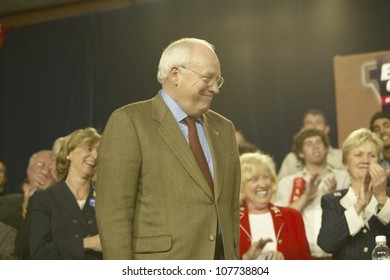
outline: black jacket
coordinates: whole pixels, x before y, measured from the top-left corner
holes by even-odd
[[[83,237],[92,236],[98,233],[96,222],[94,203],[93,188],[91,187],[85,206],[81,210],[69,188],[64,181],[60,182],[46,190],[37,191],[32,197],[30,203],[28,212],[29,236],[29,245],[31,257],[33,259],[102,259],[102,254],[91,250],[84,252],[83,245]]]
[[[388,241],[390,238],[390,223],[386,225],[382,224],[378,218],[374,215],[368,220],[369,227],[365,226],[355,235],[351,237],[346,218],[344,213],[346,209],[340,204],[340,200],[347,194],[348,189],[343,190],[339,191],[322,196],[321,204],[323,212],[322,213],[322,224],[317,241],[319,246],[325,251],[333,254],[334,259],[355,260],[353,259],[364,260],[370,260],[372,251],[375,246],[375,237],[378,235],[386,235]],[[390,192],[390,188],[387,188],[388,196]]]

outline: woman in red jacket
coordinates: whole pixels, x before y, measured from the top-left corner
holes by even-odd
[[[276,180],[275,164],[271,157],[267,155],[259,153],[247,153],[240,156],[241,168],[241,186],[240,201],[241,205],[240,212],[240,258],[243,259],[311,259],[310,251],[307,240],[303,220],[300,212],[291,208],[275,206],[270,202],[276,190],[277,185]]]

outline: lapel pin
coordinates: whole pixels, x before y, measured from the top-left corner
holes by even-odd
[[[89,199],[89,203],[90,207],[95,208],[95,197],[92,197]]]

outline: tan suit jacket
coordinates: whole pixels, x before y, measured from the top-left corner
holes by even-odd
[[[106,126],[99,150],[96,205],[97,222],[103,250],[103,258],[109,259],[213,259],[214,255],[217,223],[217,218],[221,226],[226,259],[238,259],[239,237],[239,204],[240,166],[234,126],[229,120],[210,110],[203,115],[203,125],[212,155],[214,171],[215,199],[201,172],[189,147],[176,121],[159,93],[154,99],[127,105],[115,111],[111,116]]]

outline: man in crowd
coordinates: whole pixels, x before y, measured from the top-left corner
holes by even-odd
[[[327,155],[329,147],[329,141],[327,136],[323,131],[316,129],[305,129],[294,136],[293,152],[301,162],[303,169],[291,175],[286,176],[279,181],[278,187],[274,201],[274,204],[282,206],[288,206],[301,211],[304,220],[307,238],[313,259],[326,259],[332,256],[324,252],[317,244],[317,238],[321,225],[322,212],[321,203],[321,197],[325,194],[347,186],[349,178],[347,171],[335,169],[327,163]]]
[[[57,177],[53,155],[51,150],[42,150],[35,153],[30,157],[27,168],[27,178],[22,184],[21,188],[23,192],[23,201],[21,207],[21,219],[16,238],[16,252],[19,259],[30,259],[29,246],[29,226],[25,220],[28,211],[28,207],[31,196],[39,189],[45,189],[57,182]]]
[[[379,138],[383,141],[384,145],[383,152],[380,161],[382,166],[387,172],[387,185],[390,186],[390,116],[382,112],[377,112],[371,117],[370,124],[370,130],[379,136]]]
[[[316,109],[312,109],[307,111],[304,115],[302,123],[302,130],[313,128],[317,129],[323,132],[324,134],[329,135],[330,127],[327,120],[325,114],[320,110]],[[278,173],[278,180],[288,175],[295,173],[303,168],[301,160],[292,152],[287,154],[282,163]],[[341,150],[334,148],[329,145],[326,160],[329,166],[335,169],[343,169],[342,158]]]

